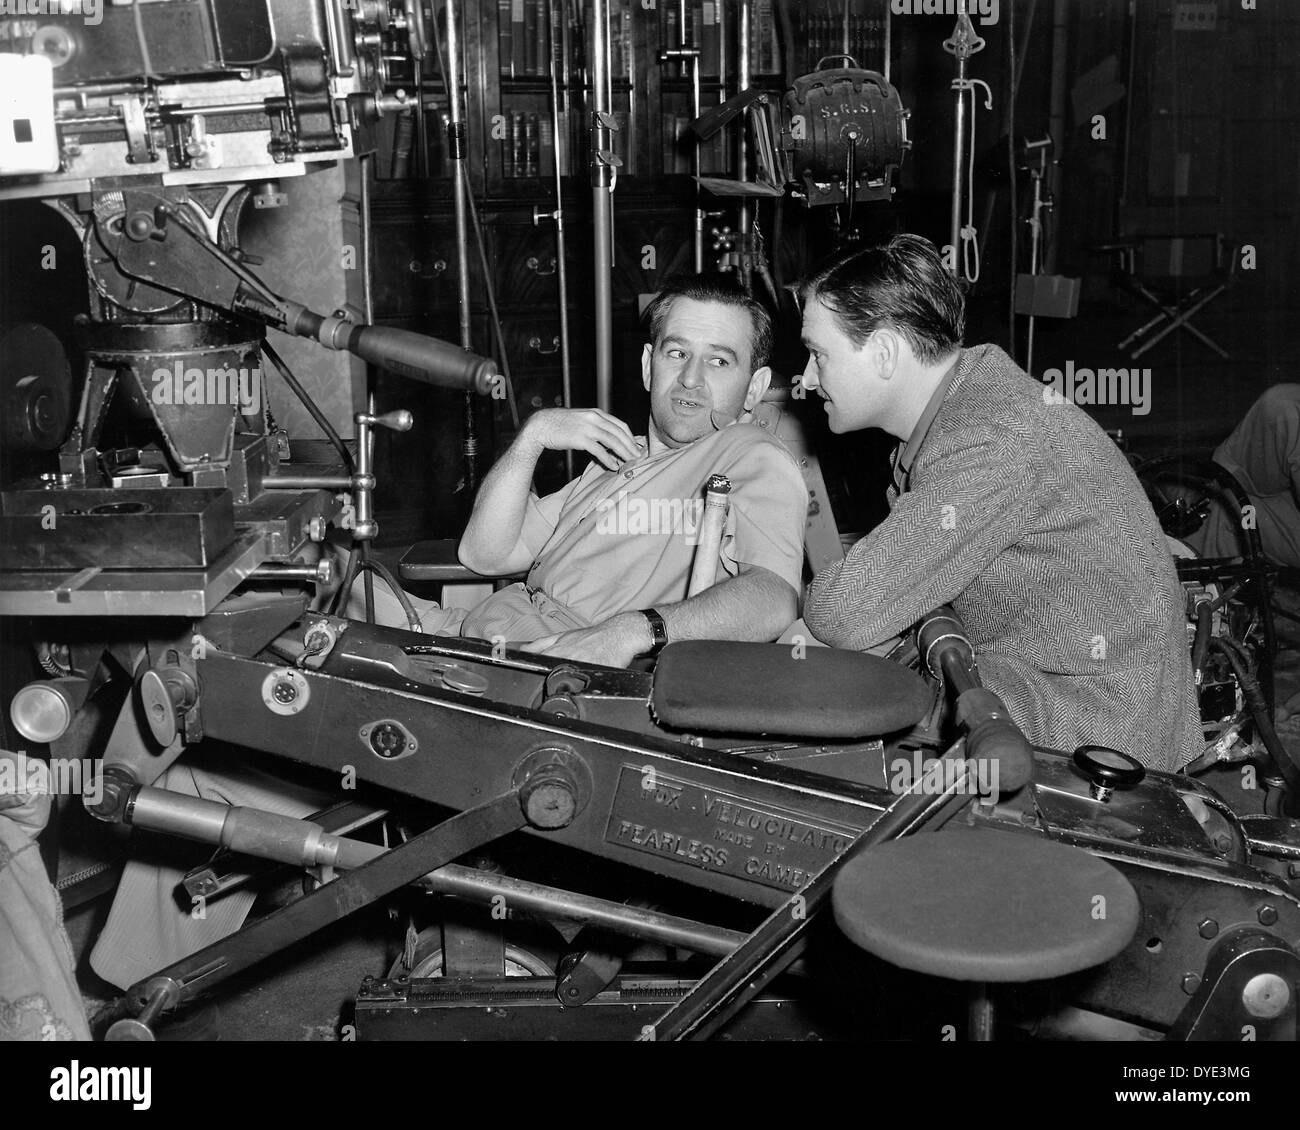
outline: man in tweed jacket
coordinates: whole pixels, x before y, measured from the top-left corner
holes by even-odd
[[[930,242],[905,234],[884,246],[853,251],[823,266],[803,284],[804,341],[811,354],[802,384],[821,393],[833,432],[876,426],[898,437],[889,517],[855,546],[842,563],[819,574],[809,590],[804,617],[814,636],[834,646],[863,650],[905,630],[938,606],[950,601],[967,626],[985,684],[997,692],[1035,745],[1066,751],[1091,743],[1127,751],[1151,768],[1175,771],[1204,749],[1185,630],[1184,599],[1163,533],[1131,466],[1090,417],[1024,373],[995,345],[961,348],[965,301]]]

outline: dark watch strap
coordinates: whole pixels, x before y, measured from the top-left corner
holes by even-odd
[[[654,641],[653,646],[642,655],[657,656],[668,642],[666,624],[662,616],[654,608],[639,610],[650,625],[653,633]]]

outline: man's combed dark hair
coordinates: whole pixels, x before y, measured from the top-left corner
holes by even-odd
[[[680,274],[669,279],[646,307],[642,318],[649,341],[659,342],[672,301],[679,297],[702,302],[714,302],[743,309],[749,313],[753,329],[751,344],[751,364],[754,371],[767,364],[771,354],[773,335],[771,318],[766,308],[749,294],[733,276],[719,273],[706,274]]]
[[[934,244],[918,235],[902,234],[882,245],[855,248],[830,259],[812,272],[800,285],[802,303],[818,300],[836,315],[842,330],[856,346],[861,346],[873,332],[885,326],[893,329],[906,339],[919,361],[934,365],[962,345],[965,326],[964,296],[958,284],[946,269]]]

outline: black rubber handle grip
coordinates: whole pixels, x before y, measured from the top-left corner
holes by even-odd
[[[345,348],[359,357],[396,374],[426,383],[449,388],[470,390],[482,395],[491,395],[498,379],[495,362],[451,343],[402,329],[361,324],[352,326],[346,335]]]
[[[996,761],[998,765],[998,792],[1013,793],[1031,781],[1033,767],[1033,753],[1029,742],[999,697],[988,688],[974,687],[961,694],[957,701],[957,718],[967,732],[965,757],[971,761]]]

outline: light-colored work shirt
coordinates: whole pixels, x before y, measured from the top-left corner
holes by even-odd
[[[743,566],[763,567],[800,591],[808,494],[797,464],[781,442],[750,423],[736,423],[679,449],[643,454],[612,472],[596,463],[558,492],[528,501],[520,538],[535,559],[525,583],[502,589],[469,613],[460,628],[462,636],[525,642],[559,632],[591,626],[621,612],[685,600],[703,516],[705,486],[711,475],[722,474],[731,480],[730,500],[719,552],[716,580],[737,575]]]

